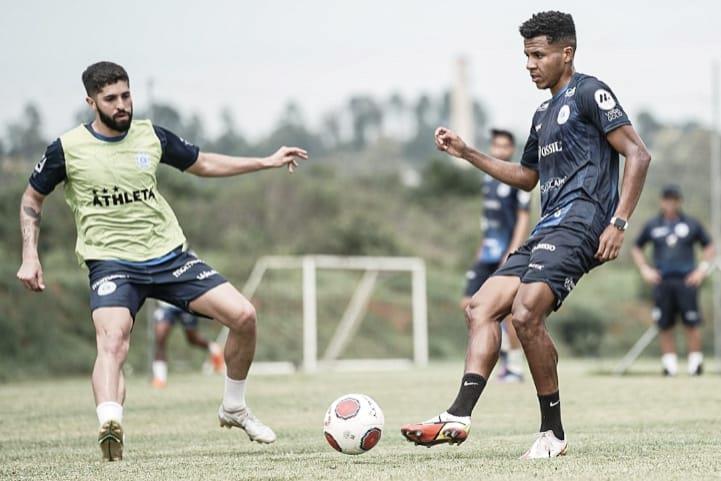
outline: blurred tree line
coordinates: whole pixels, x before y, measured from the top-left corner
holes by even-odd
[[[325,114],[317,131],[310,127],[298,103],[289,102],[273,129],[256,141],[250,140],[240,132],[230,111],[221,112],[221,127],[215,137],[208,134],[201,118],[161,102],[135,114],[135,118],[148,118],[211,151],[248,155],[266,155],[282,144],[305,146],[314,156],[293,177],[277,170],[232,179],[201,179],[169,169],[158,170],[160,189],[173,207],[192,246],[237,285],[242,285],[258,256],[276,254],[410,255],[423,257],[429,264],[429,309],[431,352],[434,357],[455,357],[464,344],[465,327],[456,305],[464,283],[463,272],[471,264],[480,239],[480,174],[476,170],[461,168],[434,150],[432,132],[438,124],[448,122],[449,95],[422,95],[411,101],[396,93],[383,100],[367,96],[352,96],[341,108]],[[0,142],[0,253],[3,259],[0,282],[0,380],[32,374],[89,372],[94,354],[94,331],[89,319],[86,271],[78,267],[73,253],[75,232],[72,216],[62,198],[61,188],[48,199],[43,215],[40,248],[48,290],[40,296],[25,292],[14,276],[20,261],[21,240],[17,221],[18,203],[30,172],[51,139],[44,131],[41,111],[29,103],[20,119],[7,125]],[[636,275],[626,252],[617,264],[595,271],[585,278],[552,323],[564,348],[577,355],[615,355],[629,346],[650,321],[648,309],[649,292]],[[697,124],[670,125],[644,111],[634,121],[654,156],[649,180],[626,241],[628,247],[646,218],[656,212],[659,187],[672,180],[686,190],[686,209],[706,224],[709,218],[709,130]],[[475,101],[476,145],[486,145],[487,119],[481,104]],[[136,333],[129,363],[141,368],[146,360],[145,337]],[[87,109],[76,114],[77,123],[90,121]],[[265,320],[271,331],[284,320],[271,318]],[[613,306],[600,301],[614,297]]]

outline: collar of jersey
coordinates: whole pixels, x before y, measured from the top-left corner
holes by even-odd
[[[84,126],[88,131],[92,135],[97,139],[102,141],[109,142],[118,142],[124,139],[127,135],[128,131],[127,131],[122,134],[118,136],[105,136],[95,131],[92,127],[91,123],[87,123],[89,124],[84,124]]]
[[[573,83],[574,83],[577,77],[578,73],[576,71],[572,76],[568,83],[558,92],[554,95],[553,96],[551,100],[554,100],[558,98],[566,92],[571,85]]]

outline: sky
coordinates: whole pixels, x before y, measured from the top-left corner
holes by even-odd
[[[452,84],[454,60],[461,55],[468,60],[471,93],[485,104],[493,124],[519,131],[528,131],[531,114],[549,93],[537,90],[527,74],[518,26],[537,10],[559,9],[574,15],[578,40],[576,70],[599,77],[610,86],[632,118],[644,108],[667,122],[711,121],[711,59],[721,60],[721,1],[656,1],[556,2],[517,0],[512,2],[399,0],[205,1],[153,1],[95,2],[84,0],[65,2],[4,0],[0,22],[0,131],[3,135],[8,122],[19,118],[27,101],[37,102],[45,118],[43,131],[50,139],[74,126],[74,114],[85,104],[80,75],[86,66],[98,60],[117,61],[129,71],[136,110],[149,103],[149,85],[152,78],[154,99],[172,103],[184,113],[197,112],[216,134],[220,109],[229,107],[241,132],[255,139],[269,131],[290,99],[298,101],[310,126],[318,127],[322,114],[345,103],[351,94],[369,94],[384,98],[396,91],[411,99],[423,92],[438,95]]]

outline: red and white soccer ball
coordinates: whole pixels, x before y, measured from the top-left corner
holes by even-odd
[[[342,453],[352,455],[363,454],[377,445],[381,437],[384,421],[384,415],[378,404],[371,397],[361,394],[347,394],[335,400],[326,412],[324,424],[324,432],[326,440],[333,448]]]

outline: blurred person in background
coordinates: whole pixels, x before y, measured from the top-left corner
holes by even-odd
[[[507,258],[509,254],[521,246],[527,235],[530,221],[529,216],[530,194],[501,182],[484,173],[482,186],[483,200],[483,207],[481,216],[482,242],[477,254],[475,263],[466,273],[467,281],[464,296],[461,301],[461,307],[464,311],[469,306],[472,297],[486,280],[494,273]],[[503,382],[519,382],[523,381],[522,349],[512,324],[508,318],[501,324],[502,338],[498,379]],[[490,155],[504,161],[511,161],[515,151],[515,138],[510,131],[499,129],[491,129]]]
[[[660,330],[661,363],[664,375],[673,377],[679,372],[674,331],[676,320],[679,315],[685,327],[688,352],[688,373],[693,376],[701,375],[703,370],[702,342],[700,328],[702,318],[698,305],[698,288],[712,269],[712,263],[715,256],[714,244],[701,223],[681,210],[682,196],[680,188],[675,185],[668,185],[661,190],[660,213],[648,221],[638,237],[632,250],[632,256],[644,281],[653,286],[654,301],[653,318]],[[642,249],[650,242],[653,247],[653,264],[649,265]],[[702,261],[697,267],[694,249],[696,245],[702,246]]]

